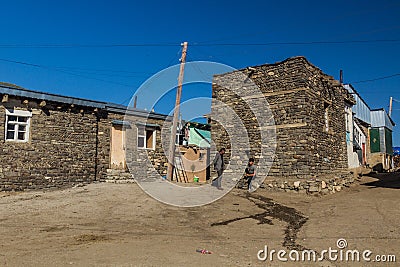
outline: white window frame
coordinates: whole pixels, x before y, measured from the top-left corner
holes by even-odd
[[[30,122],[32,115],[33,114],[29,111],[19,110],[10,110],[6,109],[5,131],[4,136],[6,142],[27,142],[29,141],[30,133]],[[14,125],[14,139],[8,139],[7,133],[8,131],[9,124]],[[25,126],[25,132],[24,139],[22,140],[18,139],[18,134],[20,133],[19,128],[21,126]],[[9,117],[11,117],[12,116],[19,118],[17,117],[22,117],[26,118],[26,122],[22,122],[14,121],[9,121]]]
[[[324,102],[324,131],[328,133],[330,132],[330,116],[329,111],[330,107],[330,103]]]
[[[141,149],[155,150],[156,144],[156,137],[157,133],[156,129],[151,129],[145,126],[137,126],[137,146],[140,150]],[[152,132],[152,137],[153,135],[152,142],[152,147],[147,147],[147,132]],[[144,138],[144,145],[143,147],[139,146],[139,137]],[[144,135],[140,134],[139,133],[140,129],[138,128],[144,128]]]

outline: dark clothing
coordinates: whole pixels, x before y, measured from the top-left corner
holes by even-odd
[[[214,170],[216,170],[218,175],[218,176],[214,181],[213,179],[212,185],[218,188],[221,188],[222,176],[222,175],[224,168],[224,164],[223,155],[218,152],[216,155],[213,164],[214,162]]]
[[[218,177],[217,178],[213,180],[212,185],[218,188],[221,188],[222,176],[223,170],[217,170]]]
[[[248,165],[245,170],[247,181],[249,191],[250,190],[252,190],[252,180],[254,179],[255,173],[255,166],[253,165]]]
[[[245,173],[248,175],[254,175],[255,171],[255,166],[253,165],[248,165],[245,170]]]
[[[223,155],[218,152],[216,155],[213,164],[214,162],[214,170],[218,171],[219,170],[223,170],[224,168],[224,164]]]

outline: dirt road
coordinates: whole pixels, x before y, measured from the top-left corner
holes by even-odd
[[[363,184],[353,186],[333,195],[317,197],[293,193],[280,193],[263,190],[250,194],[243,190],[235,189],[223,198],[209,205],[196,208],[180,208],[168,206],[150,198],[136,184],[96,184],[59,191],[45,192],[0,193],[0,266],[398,266],[400,259],[400,235],[399,222],[400,178],[397,173],[384,176],[363,178]],[[331,247],[337,249],[336,242],[339,238],[346,238],[348,249],[371,250],[374,254],[394,254],[398,263],[350,263],[326,260],[319,262],[280,262],[276,257],[271,261],[260,261],[256,254],[266,247],[277,250],[310,249],[320,252]],[[213,254],[205,255],[195,252],[200,248],[211,250]]]

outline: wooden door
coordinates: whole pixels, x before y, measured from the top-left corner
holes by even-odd
[[[125,130],[122,125],[113,125],[112,127],[111,140],[111,168],[114,169],[124,169],[126,168],[125,147]]]

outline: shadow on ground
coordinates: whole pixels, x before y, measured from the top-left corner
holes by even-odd
[[[275,202],[271,199],[258,195],[254,195],[247,193],[243,196],[259,208],[266,211],[262,212],[248,216],[240,217],[216,223],[212,223],[211,226],[227,225],[234,222],[245,219],[253,219],[258,221],[258,224],[264,224],[273,225],[272,219],[276,219],[287,223],[287,227],[285,229],[285,236],[282,245],[289,249],[302,250],[306,249],[304,247],[296,243],[297,235],[303,225],[307,222],[308,218],[295,209],[280,204]]]
[[[400,172],[396,172],[392,173],[384,173],[370,174],[367,176],[374,178],[379,179],[376,181],[365,183],[362,185],[367,186],[373,188],[382,187],[380,188],[385,188],[400,189]]]

